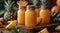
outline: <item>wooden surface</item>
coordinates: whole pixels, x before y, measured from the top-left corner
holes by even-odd
[[[23,25],[22,27],[22,25],[18,26],[21,30],[22,29],[29,31],[28,30],[31,32],[38,32],[45,28],[47,28],[48,29],[50,33],[60,33],[60,31],[56,31],[55,29],[59,24],[60,26],[60,23],[52,23],[54,24],[50,24],[41,26],[37,26],[33,28],[27,28]]]
[[[22,26],[17,26],[21,29],[19,30],[26,30],[32,32],[38,32],[45,28],[47,28],[50,33],[60,33],[60,31],[56,31],[55,28],[59,25],[60,25],[59,23],[53,23],[55,24],[50,24],[41,26],[37,26],[33,28],[25,28],[27,27],[20,25]],[[4,28],[0,28],[0,33],[2,32],[5,33],[10,33],[9,30],[8,30]]]

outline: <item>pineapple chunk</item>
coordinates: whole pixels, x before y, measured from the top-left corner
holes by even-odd
[[[16,3],[20,6],[27,6],[28,2],[26,1],[19,1]]]
[[[15,22],[17,22],[17,20],[13,20],[15,21],[8,21],[8,23]]]
[[[55,29],[60,31],[60,24],[59,26],[55,28]]]
[[[16,26],[16,21],[10,21],[10,23],[5,27],[8,29],[12,29],[15,24]]]
[[[37,17],[37,24],[40,24],[40,17]]]
[[[37,33],[49,33],[47,29],[48,28],[45,28],[39,32]]]

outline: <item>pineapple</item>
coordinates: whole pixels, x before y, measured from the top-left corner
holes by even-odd
[[[57,12],[51,12],[51,21],[55,23],[58,22],[60,22],[60,12],[56,11]]]
[[[13,2],[10,0],[7,1],[9,2],[5,1],[5,6],[6,14],[5,12],[4,17],[5,21],[15,20],[16,18],[16,14],[14,10],[14,3],[16,2]]]

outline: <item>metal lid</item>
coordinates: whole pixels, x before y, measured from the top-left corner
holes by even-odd
[[[26,9],[26,7],[24,6],[20,6],[19,9]]]
[[[34,5],[29,5],[28,4],[27,9],[33,9],[34,11],[35,7]]]

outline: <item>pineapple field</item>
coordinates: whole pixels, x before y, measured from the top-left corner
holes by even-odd
[[[60,0],[0,0],[0,33],[60,33]]]

